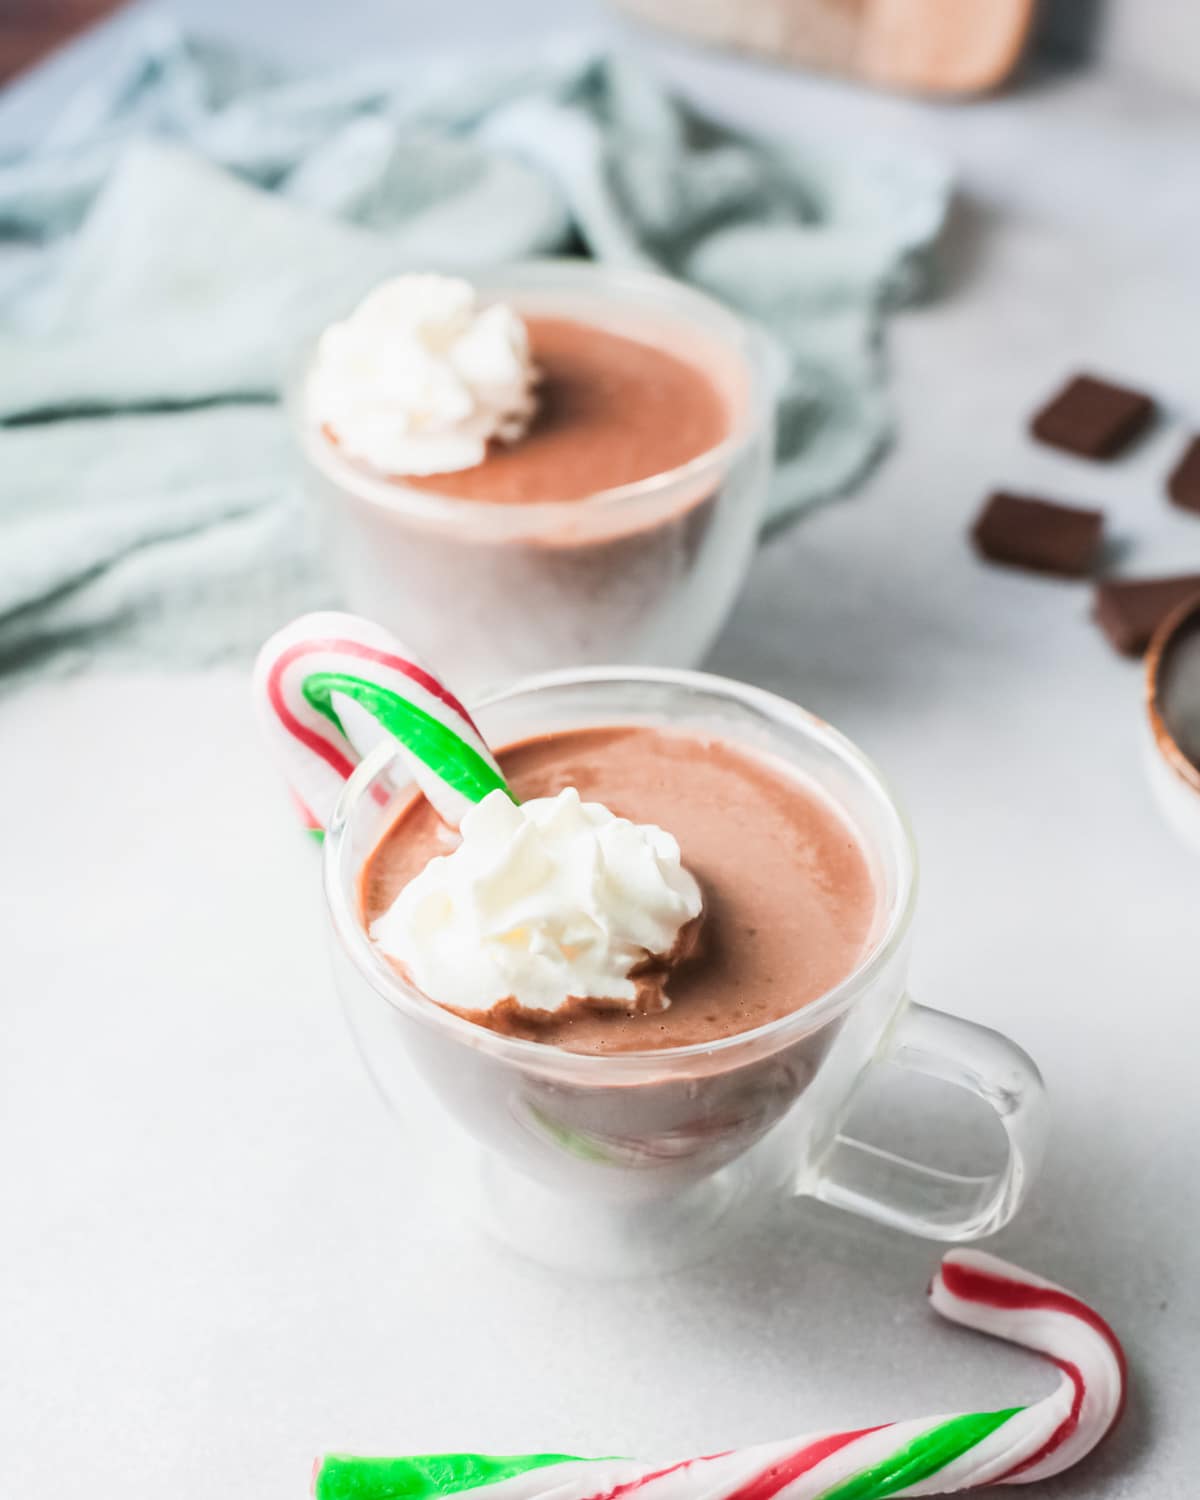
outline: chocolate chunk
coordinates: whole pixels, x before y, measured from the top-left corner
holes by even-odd
[[[1200,436],[1192,440],[1169,477],[1167,488],[1170,499],[1177,507],[1200,513]]]
[[[1126,655],[1141,655],[1160,621],[1187,599],[1200,596],[1200,574],[1183,574],[1163,577],[1136,579],[1106,579],[1098,584],[1094,596],[1093,617],[1116,650]]]
[[[1082,576],[1093,571],[1102,543],[1103,512],[998,491],[989,497],[971,532],[978,551],[987,559],[1063,576]]]
[[[1144,429],[1154,415],[1154,404],[1150,396],[1086,375],[1079,375],[1070,380],[1058,394],[1033,417],[1031,425],[1032,434],[1043,442],[1083,457],[1102,459],[1114,457]]]

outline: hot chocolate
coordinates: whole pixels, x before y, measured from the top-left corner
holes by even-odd
[[[869,862],[851,825],[818,788],[771,760],[723,740],[637,726],[613,726],[548,735],[511,746],[498,756],[508,782],[520,801],[553,797],[568,786],[634,823],[659,825],[677,838],[684,865],[700,884],[704,910],[695,947],[673,965],[664,985],[670,1006],[658,1011],[573,1001],[552,1017],[502,1006],[481,1020],[494,1029],[564,1049],[594,1054],[653,1050],[713,1042],[779,1019],[822,996],[859,966],[873,939],[878,902]],[[405,807],[362,868],[361,915],[368,927],[387,912],[404,886],[455,843],[423,797]]]
[[[484,461],[467,469],[407,481],[421,490],[471,500],[510,504],[578,500],[670,471],[715,448],[729,433],[733,421],[727,398],[697,365],[665,348],[641,339],[564,318],[530,316],[525,319],[531,357],[538,373],[536,413],[527,431],[514,442],[490,442]]]

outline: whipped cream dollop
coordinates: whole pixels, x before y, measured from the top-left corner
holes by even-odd
[[[525,325],[511,308],[500,302],[481,307],[474,287],[464,279],[410,273],[388,280],[369,293],[346,320],[331,325],[320,338],[306,388],[308,419],[331,434],[343,453],[385,474],[424,475],[461,470],[483,462],[489,440],[514,441],[522,437],[534,415],[534,369]]]
[[[675,953],[685,927],[699,917],[703,905],[697,881],[682,865],[678,842],[661,828],[617,817],[600,803],[583,802],[575,788],[566,788],[557,795],[514,805],[502,791],[493,791],[463,818],[461,843],[452,853],[432,859],[371,926],[371,936],[429,998],[457,1010],[484,1014],[506,1000],[522,1011],[554,1013],[573,1000],[606,1002],[633,1010],[645,1002],[634,971],[646,963],[666,961]],[[654,999],[660,1008],[669,1003],[659,987]]]

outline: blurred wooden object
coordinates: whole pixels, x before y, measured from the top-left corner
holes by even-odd
[[[927,94],[956,95],[979,93],[1000,86],[1016,67],[1032,25],[1037,0],[616,0],[627,12],[645,21],[705,43],[766,54],[778,60],[842,73],[884,87]]]
[[[63,42],[118,8],[125,0],[0,0],[0,82],[6,81],[22,70],[34,64]]]

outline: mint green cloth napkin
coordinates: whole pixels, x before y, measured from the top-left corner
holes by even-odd
[[[938,164],[848,144],[844,153],[745,137],[697,116],[632,62],[567,46],[492,65],[395,57],[298,77],[228,48],[194,41],[152,16],[131,53],[80,97],[34,149],[0,158],[0,232],[26,252],[0,257],[0,673],[94,661],[194,663],[247,652],[288,614],[335,600],[291,478],[278,392],[293,350],[359,292],[396,269],[463,268],[544,253],[586,253],[616,263],[656,267],[701,285],[769,325],[786,359],[773,521],[850,486],[882,450],[889,428],[878,346],[883,315],[919,289],[922,259],[943,223],[949,184]]]

